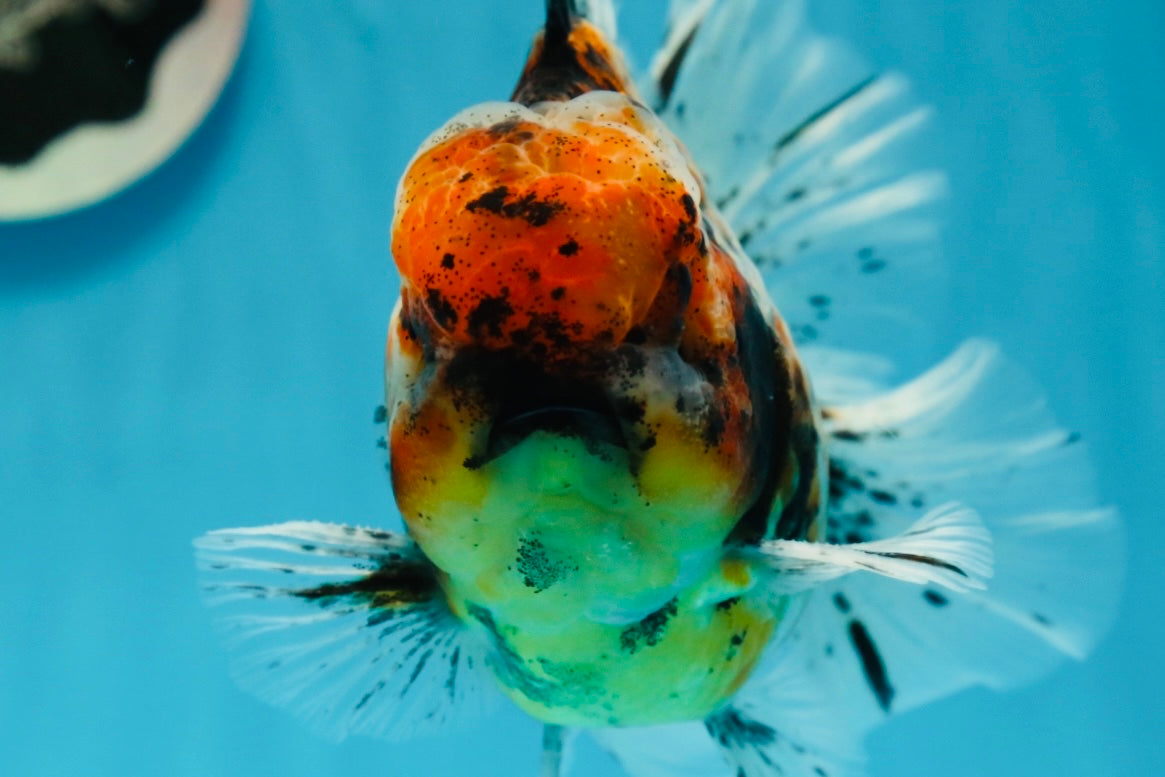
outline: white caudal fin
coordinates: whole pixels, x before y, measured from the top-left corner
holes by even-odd
[[[616,10],[614,0],[574,0],[583,16],[602,31],[612,42],[617,37],[617,31]]]
[[[884,539],[847,545],[787,540],[775,540],[762,543],[756,551],[749,551],[773,574],[766,583],[774,593],[786,594],[809,590],[825,582],[856,572],[869,572],[913,584],[934,584],[958,592],[986,588],[986,580],[992,575],[992,559],[990,535],[975,513],[955,503],[948,503],[931,511],[900,535]]]
[[[877,73],[841,42],[819,36],[808,25],[803,0],[673,0],[669,34],[642,88],[661,116],[686,145],[706,178],[709,202],[718,208],[762,273],[772,295],[799,345],[818,344],[902,357],[905,345],[923,345],[927,336],[918,312],[946,286],[938,261],[938,223],[947,189],[945,176],[928,161],[926,138],[931,111],[916,100],[902,75]]]
[[[292,522],[277,525],[213,531],[195,540],[202,585],[209,604],[216,606],[233,658],[233,673],[239,685],[271,704],[289,709],[320,733],[336,740],[355,733],[399,740],[441,724],[473,707],[483,687],[481,657],[446,605],[435,578],[435,570],[410,539],[394,533],[314,522]]]

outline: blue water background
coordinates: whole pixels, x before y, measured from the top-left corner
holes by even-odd
[[[338,745],[314,738],[288,716],[236,691],[195,589],[189,540],[209,528],[303,518],[397,525],[371,413],[380,400],[383,333],[397,286],[386,244],[395,181],[419,140],[460,107],[509,94],[542,1],[337,2],[259,2],[238,71],[203,129],[160,171],[111,201],[67,217],[0,230],[0,776],[82,776],[531,775],[535,774],[537,726],[507,708],[468,730],[404,743],[354,739]],[[1004,695],[977,690],[903,716],[870,739],[873,777],[1088,776],[1165,774],[1165,715],[1161,647],[1165,631],[1165,526],[1160,511],[1165,453],[1165,143],[1165,5],[1159,2],[938,2],[837,0],[813,6],[819,28],[845,36],[877,63],[907,71],[938,112],[955,193],[946,244],[954,291],[946,317],[935,322],[935,359],[966,334],[991,336],[1042,383],[1059,418],[1090,442],[1105,497],[1125,512],[1130,540],[1127,596],[1114,629],[1088,664],[1070,666],[1031,688]],[[634,0],[622,23],[641,64],[658,36],[664,0]],[[582,747],[577,774],[618,775],[617,766],[591,744]]]

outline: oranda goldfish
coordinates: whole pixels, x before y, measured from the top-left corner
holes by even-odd
[[[634,775],[836,776],[860,774],[862,736],[888,716],[971,685],[1010,686],[1090,650],[1114,606],[1120,521],[1097,502],[1082,445],[1055,426],[1027,381],[986,342],[970,340],[934,369],[897,387],[887,386],[885,361],[854,350],[875,342],[894,353],[895,292],[924,270],[936,244],[932,205],[945,194],[943,175],[913,166],[915,142],[928,117],[898,75],[869,75],[846,47],[811,33],[799,2],[673,0],[668,35],[647,77],[635,83],[615,42],[611,3],[551,0],[511,100],[477,105],[455,116],[421,145],[398,185],[390,244],[402,287],[388,330],[385,410],[392,485],[406,533],[306,522],[210,532],[197,542],[209,592],[237,611],[226,620],[240,647],[239,680],[262,697],[292,708],[327,733],[402,736],[443,721],[494,685],[545,726],[542,775],[559,776],[564,731],[587,729]]]

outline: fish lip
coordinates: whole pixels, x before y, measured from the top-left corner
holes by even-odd
[[[495,419],[491,427],[486,448],[486,461],[498,458],[536,432],[543,431],[560,437],[580,439],[590,448],[602,445],[627,449],[628,444],[621,424],[613,413],[589,408],[561,405],[550,405],[543,407],[526,410]]]
[[[493,416],[481,464],[501,456],[536,432],[546,432],[559,437],[580,439],[592,452],[598,452],[601,447],[629,449],[629,444],[623,424],[614,406],[600,388],[583,382],[569,386],[557,381],[549,381],[550,386],[536,379],[534,383],[512,393]]]

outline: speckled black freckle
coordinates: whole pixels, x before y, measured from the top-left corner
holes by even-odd
[[[459,183],[465,183],[473,178],[473,172],[465,172],[458,180]]]
[[[573,238],[567,242],[559,246],[557,250],[560,255],[567,256],[571,256],[576,255],[580,247],[578,243]]]
[[[566,291],[565,287],[559,286],[551,290],[550,295],[552,299],[556,301],[561,300],[564,296]]]
[[[871,489],[868,493],[871,499],[879,504],[890,505],[895,505],[898,501],[897,497],[893,493],[882,490],[875,489]]]
[[[681,202],[689,219],[693,221],[696,219],[697,213],[695,202],[691,195],[685,192],[681,197]]]
[[[727,599],[718,602],[715,606],[715,610],[720,611],[726,611],[731,609],[740,602],[740,597],[738,596]]]
[[[450,253],[445,253],[441,261],[441,266],[446,269],[454,269],[455,258],[454,254]]]
[[[537,269],[528,271],[527,275],[528,279],[532,282],[536,282],[540,280],[541,276],[539,271]]]

